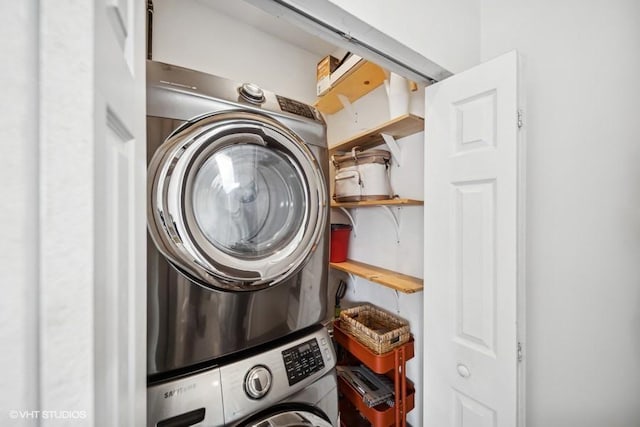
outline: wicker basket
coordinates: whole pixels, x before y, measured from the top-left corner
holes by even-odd
[[[410,330],[408,322],[396,316],[371,305],[363,305],[343,310],[340,315],[341,327],[344,331],[355,337],[357,340],[377,354],[382,354],[390,351],[394,348],[401,345],[409,340],[410,336]]]

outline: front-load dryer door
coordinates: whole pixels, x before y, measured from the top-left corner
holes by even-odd
[[[199,117],[186,123],[171,134],[156,152],[149,165],[149,197],[148,220],[150,233],[159,250],[181,271],[201,284],[215,289],[237,291],[257,290],[278,284],[300,269],[316,247],[324,231],[328,206],[326,188],[320,167],[305,143],[298,136],[275,120],[259,114],[237,111],[230,111]]]

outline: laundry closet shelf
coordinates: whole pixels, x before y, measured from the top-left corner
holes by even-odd
[[[413,293],[423,291],[423,280],[418,278],[393,271],[357,261],[347,260],[348,261],[337,263],[331,262],[330,265],[331,268],[362,277],[370,281],[399,291],[405,293]]]
[[[326,114],[333,114],[344,108],[339,96],[342,95],[347,98],[352,103],[381,85],[382,85],[386,77],[386,73],[380,66],[365,60],[361,60],[348,71],[331,87],[327,93],[319,97],[315,105],[318,110]]]
[[[360,133],[329,148],[330,155],[340,152],[346,152],[357,146],[361,151],[385,143],[383,134],[393,137],[395,139],[401,138],[415,134],[424,130],[424,118],[411,114],[405,114],[388,121],[372,129]]]
[[[385,206],[419,206],[424,204],[424,202],[419,200],[410,199],[402,198],[394,198],[396,199],[376,200],[370,200],[354,202],[334,202],[332,201],[330,206],[333,208],[355,208],[362,207]]]

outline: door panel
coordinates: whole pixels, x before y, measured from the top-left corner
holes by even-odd
[[[495,356],[495,248],[495,229],[494,225],[495,215],[495,179],[484,182],[474,182],[456,183],[452,185],[452,201],[454,224],[454,236],[453,257],[455,264],[455,291],[457,295],[455,311],[456,315],[456,341],[460,344],[489,355]]]
[[[496,424],[496,412],[492,409],[473,399],[457,391],[454,394],[454,422],[453,426],[458,427],[494,427]]]
[[[145,314],[146,300],[146,182],[144,70],[144,2],[120,0],[103,0],[95,3],[95,138],[95,262],[96,266],[95,283],[95,412],[96,426],[145,425],[146,403],[144,399],[146,387],[146,318]]]
[[[425,425],[513,427],[517,424],[518,357],[517,342],[518,269],[521,261],[518,256],[519,228],[519,174],[517,66],[517,52],[512,52],[431,86],[426,89],[425,206],[425,382]]]

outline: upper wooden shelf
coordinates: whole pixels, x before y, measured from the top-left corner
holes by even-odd
[[[423,280],[418,278],[375,266],[352,260],[346,260],[348,261],[337,263],[330,262],[330,267],[342,271],[362,277],[372,282],[377,283],[404,293],[411,293],[418,292],[423,290]]]
[[[327,93],[319,97],[315,105],[318,110],[326,114],[333,114],[342,109],[343,105],[337,95],[344,95],[351,103],[370,92],[382,84],[387,76],[383,68],[366,60],[361,60],[347,72],[331,87]]]
[[[370,200],[354,202],[339,202],[331,201],[331,208],[349,208],[360,207],[383,206],[406,206],[413,205],[417,206],[425,204],[424,202],[419,200],[398,198],[393,199],[379,200]]]
[[[329,155],[334,154],[341,151],[345,152],[349,151],[354,147],[359,147],[360,151],[385,143],[381,134],[389,135],[396,139],[405,137],[420,132],[424,130],[424,119],[418,116],[410,114],[406,114],[397,117],[374,128],[360,133],[329,148]]]

